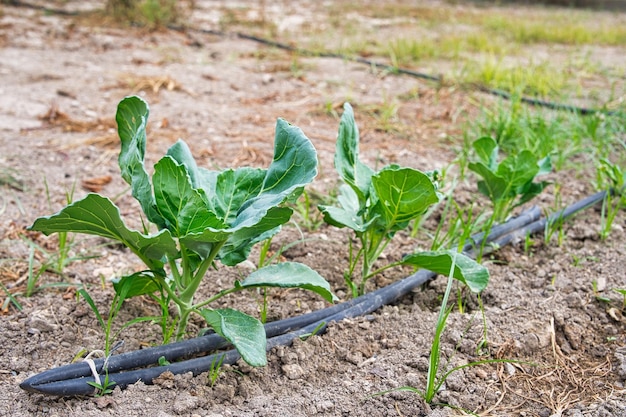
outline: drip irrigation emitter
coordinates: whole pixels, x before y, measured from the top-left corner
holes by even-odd
[[[103,376],[108,373],[109,381],[115,382],[115,387],[124,388],[139,381],[149,384],[167,370],[175,375],[191,372],[195,375],[208,371],[220,361],[224,364],[233,364],[241,357],[235,349],[225,350],[230,345],[215,333],[193,339],[111,356],[106,359],[93,360],[97,373]],[[303,315],[265,324],[268,351],[276,346],[289,345],[297,338],[306,338],[314,334],[323,334],[330,323],[369,314],[384,306],[395,302],[413,290],[434,278],[436,274],[425,270],[421,270],[403,279],[354,299]],[[607,191],[601,191],[547,217],[542,217],[539,208],[534,207],[503,224],[494,226],[485,240],[483,234],[474,235],[462,251],[470,256],[475,255],[478,247],[485,242],[489,244],[484,249],[484,254],[520,240],[528,235],[543,231],[547,225],[562,220],[605,199]],[[95,381],[91,366],[84,361],[55,368],[27,378],[19,386],[26,391],[60,396],[91,395],[96,389],[87,383]],[[107,359],[107,370],[102,368]],[[165,359],[169,364],[159,365]]]

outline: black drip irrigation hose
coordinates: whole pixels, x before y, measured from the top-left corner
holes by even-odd
[[[111,356],[108,360],[107,368],[109,379],[122,389],[138,381],[148,384],[164,372],[169,371],[176,375],[191,372],[195,375],[209,371],[218,360],[225,364],[233,364],[241,357],[235,349],[184,360],[195,355],[206,354],[228,346],[227,341],[215,334],[137,351]],[[329,323],[369,314],[388,304],[395,302],[416,288],[434,278],[437,274],[421,269],[408,277],[354,299],[310,313],[266,324],[267,350],[280,345],[290,345],[295,338],[305,338],[311,335],[324,333]],[[464,253],[471,257],[482,243],[488,243],[484,253],[518,241],[528,235],[544,230],[547,225],[564,220],[577,212],[604,200],[607,192],[603,190],[545,218],[541,218],[539,209],[534,207],[505,223],[494,227],[485,240],[483,234],[474,235],[471,242],[464,247]],[[90,367],[85,361],[48,370],[24,380],[19,386],[26,391],[62,396],[93,394],[95,389],[87,383],[95,380]],[[104,359],[96,359],[95,363],[97,372],[104,377]],[[172,363],[168,365],[157,366],[161,357]]]

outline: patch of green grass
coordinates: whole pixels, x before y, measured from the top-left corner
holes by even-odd
[[[397,38],[389,42],[388,47],[388,53],[393,67],[398,67],[408,65],[427,59],[435,58],[438,54],[438,49],[437,45],[432,39],[424,38],[418,40],[405,38]]]
[[[152,29],[162,28],[174,24],[181,24],[185,18],[189,11],[193,9],[193,0],[186,1],[168,0],[108,0],[105,7],[105,13],[120,22],[134,23],[142,25]]]
[[[557,13],[546,10],[545,13],[539,13],[526,14],[521,16],[500,14],[486,16],[483,27],[497,35],[503,35],[515,42],[521,44],[531,44],[544,43],[574,45],[609,45],[618,46],[626,43],[626,25],[616,25],[614,21],[601,23],[597,20],[603,21],[600,15],[583,14],[568,10],[567,17],[562,13]]]
[[[499,37],[490,36],[488,33],[478,30],[474,30],[467,33],[457,34],[449,34],[441,38],[439,45],[439,49],[444,56],[456,58],[461,58],[469,52],[484,53],[497,56],[503,56],[512,50],[512,45]]]
[[[566,75],[549,61],[535,63],[531,61],[522,66],[516,62],[507,63],[501,58],[492,55],[484,59],[466,63],[459,75],[455,78],[461,82],[478,84],[484,86],[503,90],[515,93],[543,97],[560,97],[567,84]]]
[[[390,98],[385,95],[380,103],[365,105],[362,108],[363,112],[373,117],[375,121],[374,126],[376,130],[388,133],[403,133],[406,129],[406,127],[398,116],[399,102],[394,98]]]

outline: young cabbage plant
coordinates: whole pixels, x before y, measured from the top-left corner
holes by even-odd
[[[344,273],[344,279],[353,297],[365,293],[367,280],[386,269],[403,264],[425,269],[444,274],[449,274],[454,252],[441,251],[410,254],[400,261],[388,264],[375,269],[375,263],[398,231],[406,229],[412,221],[421,216],[434,204],[439,202],[440,198],[436,184],[437,172],[425,173],[415,169],[396,165],[389,165],[376,172],[359,160],[359,134],[351,105],[346,102],[340,123],[334,160],[335,166],[344,183],[340,186],[338,200],[339,206],[319,206],[327,223],[336,227],[352,229],[359,243],[358,248],[354,249],[350,240],[349,249],[349,267]],[[456,278],[463,279],[466,270],[479,270],[483,267],[464,255],[458,253]],[[356,268],[361,265],[360,275]]]
[[[300,129],[281,119],[276,124],[274,158],[267,169],[245,167],[220,171],[213,171],[198,167],[184,141],[180,140],[170,147],[165,156],[154,165],[154,172],[151,178],[144,165],[146,146],[146,132],[149,110],[147,103],[134,95],[119,102],[116,118],[121,145],[119,163],[122,177],[130,186],[148,221],[157,226],[158,232],[150,234],[129,229],[120,216],[120,211],[110,199],[97,194],[91,194],[67,206],[53,216],[38,218],[30,228],[47,234],[69,232],[97,235],[119,241],[142,260],[147,269],[120,278],[113,287],[121,300],[145,294],[159,298],[164,316],[161,323],[165,343],[171,333],[178,341],[184,337],[190,314],[199,314],[218,333],[234,345],[245,361],[254,366],[266,364],[266,335],[260,321],[235,309],[212,309],[206,307],[213,301],[230,293],[256,287],[296,287],[314,291],[328,301],[335,299],[327,282],[317,273],[303,264],[288,262],[266,266],[257,270],[231,288],[220,291],[208,299],[197,301],[194,297],[208,269],[218,261],[227,266],[234,266],[247,258],[253,245],[274,236],[290,218],[293,210],[285,205],[294,201],[317,174],[317,156],[313,145]],[[167,307],[172,302],[179,313],[170,320]]]
[[[477,174],[483,179],[478,182],[478,191],[489,198],[493,206],[493,222],[498,223],[504,222],[515,208],[528,202],[542,192],[550,183],[546,181],[534,182],[536,177],[550,173],[552,169],[551,161],[549,156],[539,159],[537,155],[529,150],[523,150],[519,153],[510,155],[498,163],[499,147],[496,141],[490,137],[482,137],[473,142],[473,147],[478,161],[468,163],[468,168]]]
[[[478,191],[489,198],[493,207],[493,212],[485,226],[485,238],[494,224],[501,223],[507,219],[515,208],[528,202],[541,193],[550,183],[546,181],[534,182],[536,177],[550,173],[552,169],[551,161],[549,155],[541,159],[530,150],[523,150],[519,153],[509,155],[498,163],[499,147],[496,141],[490,137],[482,137],[473,142],[473,146],[477,160],[469,163],[468,168],[480,176],[482,180],[478,181]],[[483,241],[479,255],[480,260],[485,242]]]

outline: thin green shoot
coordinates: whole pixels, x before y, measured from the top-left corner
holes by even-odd
[[[220,357],[215,356],[212,361],[210,368],[208,372],[208,379],[210,387],[214,387],[222,372],[222,367],[225,355],[218,356]]]
[[[481,294],[477,294],[477,299],[479,307],[481,313],[483,333],[483,337],[476,347],[477,354],[489,354],[489,349],[488,328],[487,323],[484,306],[482,299]]]
[[[29,252],[28,264],[27,277],[25,297],[29,297],[33,295],[36,289],[37,283],[42,275],[45,271],[44,266],[35,271],[35,247],[31,244]]]
[[[469,367],[492,363],[500,363],[504,362],[513,363],[523,363],[519,361],[502,359],[490,359],[475,361],[455,367],[440,374],[441,356],[441,338],[446,326],[448,317],[452,310],[452,306],[448,307],[448,302],[451,292],[453,286],[454,278],[453,274],[457,257],[453,256],[452,263],[441,305],[436,325],[429,358],[429,365],[425,389],[421,390],[413,387],[406,386],[382,392],[374,395],[380,395],[395,391],[408,391],[416,393],[422,397],[426,403],[432,404],[434,398],[450,375],[455,372],[463,369]],[[459,247],[462,247],[464,239],[460,240]],[[483,320],[485,326],[487,325],[483,314]],[[486,330],[483,339],[486,340]]]
[[[60,255],[58,252],[50,253],[34,241],[22,235],[22,239],[29,248],[29,253],[27,267],[27,274],[26,289],[23,295],[28,298],[41,289],[52,287],[69,286],[73,284],[65,283],[39,284],[44,273],[49,272],[62,276],[62,272],[58,269],[59,265]],[[80,256],[78,257],[67,257],[62,260],[63,268],[74,261],[91,259],[98,256]],[[74,241],[70,245],[74,245]]]
[[[532,238],[530,233],[526,233],[524,239],[524,254],[528,256],[529,255],[531,254],[531,250],[534,245],[534,241]]]
[[[556,232],[557,236],[557,244],[559,247],[562,245],[565,235],[563,225],[564,227],[565,220],[561,215],[546,222],[544,229],[544,242],[547,246]],[[561,184],[556,183],[554,187],[554,192],[555,200],[553,206],[553,212],[559,212],[561,205]]]
[[[99,397],[113,393],[113,387],[117,382],[109,380],[108,364],[111,354],[116,350],[123,346],[124,342],[120,341],[113,346],[109,354],[104,354],[104,352],[100,350],[90,352],[84,359],[90,368],[95,380],[92,382],[87,382],[87,384],[95,388],[94,395],[95,397]],[[102,380],[91,357],[96,354],[105,355],[105,359],[102,368],[104,370],[105,374],[104,380]]]
[[[265,324],[267,322],[268,302],[268,293],[269,289],[265,288],[260,288],[262,289],[258,289],[262,292],[262,304],[260,310],[260,319],[261,323]]]
[[[55,272],[53,267],[54,261],[54,257],[48,256],[44,262],[40,264],[37,263],[35,257],[38,246],[29,241],[30,248],[29,253],[27,271],[26,289],[23,295],[28,298],[30,297],[38,291],[42,289],[54,287],[67,287],[72,286],[72,284],[66,283],[60,283],[40,284],[40,280],[46,271],[51,270]],[[44,250],[44,254],[47,255],[47,254]],[[43,251],[40,247],[39,249]]]
[[[112,328],[115,319],[121,308],[123,302],[118,294],[115,295],[112,304],[105,321],[94,301],[86,289],[82,288],[77,291],[77,294],[83,297],[93,312],[101,328],[103,329],[105,337],[105,343],[104,354],[108,357],[113,352],[120,342],[113,344],[123,330],[130,326],[141,322],[152,321],[158,321],[159,317],[140,317],[132,319],[123,324],[120,329],[114,332]]]
[[[610,298],[601,294],[601,293],[598,289],[598,283],[596,279],[592,280],[592,289],[595,299],[601,302],[608,303],[612,302]]]
[[[453,285],[453,272],[456,261],[456,257],[454,257],[440,309],[436,325],[435,332],[432,343],[429,358],[429,365],[425,390],[423,396],[425,402],[431,403],[439,389],[444,382],[447,375],[442,379],[437,378],[441,356],[441,351],[440,347],[441,337],[446,326],[447,320],[452,308],[448,307],[448,301]]]
[[[325,199],[317,193],[312,191],[308,191],[305,189],[299,199],[297,199],[294,205],[295,213],[299,218],[298,224],[305,229],[311,232],[319,229],[324,223],[323,219],[319,212],[316,208],[317,204],[322,203]]]
[[[67,238],[69,236],[67,232],[59,232],[58,237],[59,248],[58,250],[56,270],[62,275],[65,268],[68,262],[69,256],[69,252],[72,245],[73,239],[72,237]],[[66,201],[66,205],[72,204],[75,190],[75,182],[74,182],[71,189],[65,193]]]
[[[1,304],[1,309],[4,310],[8,309],[9,304],[13,304],[18,311],[22,311],[23,307],[22,306],[15,297],[6,287],[1,281],[0,283],[0,287],[4,292],[6,296],[6,297],[2,305]]]
[[[325,325],[326,327],[327,322],[323,321],[325,322],[320,322],[312,332],[303,334],[299,336],[300,340],[305,341],[309,338],[318,334]]]
[[[603,202],[601,212],[601,223],[600,236],[602,240],[606,240],[610,234],[615,219],[620,210],[626,208],[626,172],[617,164],[612,162],[605,158],[601,158],[598,170],[598,180],[600,187],[607,190],[606,196]]]
[[[93,381],[86,382],[87,384],[95,388],[94,396],[97,398],[106,395],[113,393],[113,386],[117,383],[111,380],[110,382],[108,370],[105,370],[105,374],[104,378],[100,383]]]
[[[260,247],[259,255],[258,268],[261,268],[266,265],[269,265],[273,259],[271,256],[268,260],[268,255],[270,252],[271,245],[272,241],[272,237],[264,241]]]
[[[457,307],[459,314],[464,314],[465,308],[465,300],[463,290],[463,288],[457,287]]]

